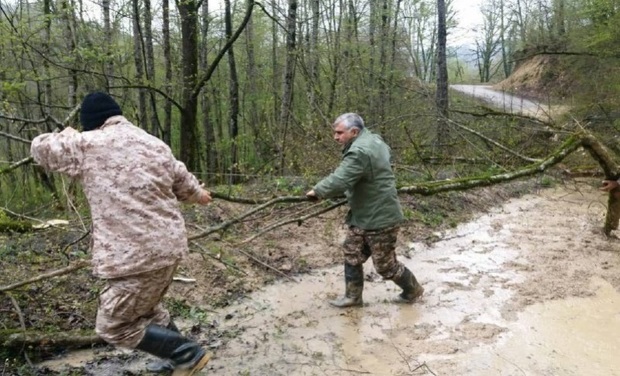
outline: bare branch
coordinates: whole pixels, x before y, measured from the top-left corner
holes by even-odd
[[[297,223],[299,227],[304,221],[310,218],[315,217],[321,214],[325,213],[345,204],[347,200],[343,200],[335,203],[327,207],[315,212],[296,218],[280,221],[273,224],[263,229],[257,233],[242,241],[237,245],[242,245],[250,242],[260,236],[276,228],[292,223]]]
[[[4,286],[0,286],[0,292],[4,292],[16,289],[17,288],[29,284],[70,273],[74,271],[85,267],[91,265],[91,262],[87,260],[80,260],[64,268],[45,273],[29,279]]]
[[[0,175],[7,173],[16,169],[19,167],[30,163],[34,161],[32,157],[28,157],[21,160],[10,165],[4,169],[0,170]]]
[[[31,141],[5,132],[1,131],[0,130],[0,135],[10,139],[24,143],[29,144],[31,143]]]
[[[242,33],[249,21],[253,12],[253,8],[256,2],[253,1],[248,1],[246,13],[238,28],[228,41],[226,43],[213,60],[207,71],[203,77],[199,78],[197,84],[193,90],[192,97],[194,98],[198,97],[202,88],[205,84],[209,80],[222,59],[230,48],[232,48],[234,43]]]
[[[247,275],[247,273],[233,264],[230,263],[225,261],[220,258],[215,256],[210,252],[198,243],[194,241],[190,243],[200,249],[202,255],[208,256],[209,257],[223,264],[227,267],[229,267],[236,270],[244,275]]]
[[[280,203],[294,203],[308,201],[310,200],[304,196],[286,196],[272,199],[264,202],[266,200],[257,200],[253,202],[259,202],[263,201],[264,203],[247,211],[241,215],[230,220],[222,223],[219,225],[208,228],[201,233],[194,235],[188,237],[188,240],[195,240],[225,229],[237,223],[253,214],[273,205]],[[246,203],[252,202],[250,199],[238,199]],[[212,197],[216,197],[220,195],[212,194]]]
[[[39,119],[29,119],[5,115],[0,113],[0,118],[12,121],[20,122],[28,124],[39,124],[47,122],[49,119],[49,117],[47,117]]]
[[[501,144],[494,140],[487,137],[479,132],[474,130],[446,117],[449,123],[461,129],[473,134],[491,144],[525,161],[534,163],[542,161],[540,159],[536,159],[525,156]]]

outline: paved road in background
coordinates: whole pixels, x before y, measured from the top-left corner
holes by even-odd
[[[525,115],[545,119],[549,119],[549,106],[545,105],[500,91],[493,90],[491,86],[481,85],[449,85],[452,89],[478,98],[487,102],[497,108],[506,112]]]

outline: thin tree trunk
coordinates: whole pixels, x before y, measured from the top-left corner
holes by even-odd
[[[180,139],[180,151],[181,159],[191,171],[200,172],[200,166],[198,152],[197,131],[196,127],[197,123],[197,116],[198,104],[197,97],[193,94],[197,84],[198,62],[198,38],[197,15],[196,0],[181,0],[177,2],[181,21],[182,49],[182,72],[183,76],[182,99],[182,106]]]
[[[387,77],[388,61],[389,32],[390,26],[390,8],[389,4],[391,0],[383,0],[381,11],[380,35],[379,62],[379,72],[378,89],[377,93],[379,97],[375,99],[375,107],[373,110],[374,123],[378,124],[383,124],[385,109],[387,105],[388,90],[386,81]],[[384,135],[388,143],[391,143],[389,137],[389,133],[385,131]]]
[[[445,119],[448,117],[448,78],[447,67],[446,44],[447,35],[446,22],[446,11],[445,0],[437,0],[438,29],[437,60],[437,75],[436,98],[436,104],[438,115],[438,123],[436,140],[438,148],[444,149],[449,138],[449,128]],[[442,155],[445,150],[441,150]]]
[[[378,1],[374,0],[369,3],[370,10],[369,23],[369,43],[368,57],[369,61],[368,66],[368,81],[366,86],[367,104],[370,113],[366,116],[366,123],[374,123],[375,97],[375,83],[376,79],[375,66],[376,36],[377,13]]]
[[[43,0],[43,7],[45,31],[45,41],[43,50],[46,55],[50,56],[51,32],[51,23],[52,19],[51,8],[51,0]],[[50,106],[51,98],[52,94],[51,75],[49,63],[47,59],[43,59],[43,67],[45,74],[46,79],[45,80],[43,94],[43,102],[45,110],[44,111],[46,114]]]
[[[238,127],[239,105],[239,87],[234,53],[234,49],[230,48],[227,53],[228,58],[229,76],[229,114],[228,119],[230,143],[230,156],[229,175],[228,184],[234,184],[238,182],[238,162],[237,139],[239,131]],[[232,20],[230,0],[224,0],[225,8],[225,35],[227,40],[232,39]]]
[[[257,79],[259,73],[256,66],[254,24],[251,18],[245,30],[247,62],[247,87],[246,104],[249,108],[248,121],[254,140],[254,148],[257,155],[258,159],[264,159],[268,154],[266,147],[265,132],[261,130],[261,124],[257,100],[260,94],[259,91]]]
[[[283,128],[281,142],[279,148],[279,171],[284,173],[286,164],[286,152],[290,114],[292,110],[293,94],[293,88],[295,76],[296,56],[296,34],[297,0],[288,0],[288,12],[286,30],[287,30],[286,47],[287,54],[282,86],[282,99],[279,120],[279,125]]]
[[[136,72],[135,75],[136,82],[141,86],[144,82],[144,59],[143,36],[142,34],[140,16],[141,16],[139,0],[132,0],[133,20],[133,30],[134,52],[134,63]],[[147,122],[146,109],[146,94],[144,89],[139,89],[138,94],[138,108],[137,125],[146,130],[149,129]]]
[[[146,51],[146,79],[150,86],[154,86],[156,79],[155,62],[153,41],[152,28],[152,23],[151,0],[144,0],[144,36]],[[161,127],[158,115],[155,93],[149,90],[148,97],[150,108],[150,117],[151,133],[157,137],[161,137]]]
[[[218,182],[217,178],[218,170],[218,152],[214,128],[211,119],[211,103],[208,90],[205,89],[201,97],[202,121],[205,139],[206,155],[206,181],[210,183],[214,183]],[[208,68],[208,35],[210,23],[209,14],[208,1],[203,1],[202,8],[202,46],[200,56],[201,71],[206,71]]]
[[[309,37],[309,73],[311,86],[309,84],[308,91],[310,109],[318,108],[317,101],[317,93],[321,93],[321,85],[319,71],[319,63],[320,61],[318,48],[319,44],[319,32],[320,10],[320,0],[310,0],[311,4],[312,20],[311,29]]]
[[[105,56],[104,69],[104,73],[106,77],[106,90],[109,91],[109,87],[114,85],[113,79],[114,69],[112,48],[113,38],[110,15],[110,0],[102,0],[102,6],[104,26],[104,50]]]
[[[273,111],[273,120],[277,125],[278,119],[278,106],[279,102],[277,99],[279,96],[277,89],[279,86],[280,71],[278,61],[278,45],[279,41],[278,34],[278,29],[279,25],[275,22],[272,22],[271,32],[272,36],[271,47],[272,45],[271,54],[272,76],[272,97],[274,98],[273,103],[274,106]],[[272,0],[271,4],[272,6],[271,10],[273,15],[277,13],[277,0]]]
[[[165,83],[164,87],[167,93],[171,93],[172,89],[172,64],[171,57],[170,34],[170,24],[169,15],[170,11],[169,4],[169,0],[162,0],[162,26],[163,48],[165,72]],[[171,146],[172,114],[172,103],[167,99],[164,105],[164,122],[162,139],[167,145]]]

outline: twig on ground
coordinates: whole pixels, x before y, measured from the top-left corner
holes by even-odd
[[[195,246],[201,250],[201,254],[209,257],[220,262],[226,266],[236,270],[243,274],[243,275],[247,275],[247,273],[239,268],[233,264],[219,258],[210,253],[208,250],[203,247],[198,243],[192,240],[191,244]]]
[[[73,245],[78,243],[88,236],[90,234],[90,230],[88,230],[79,238],[71,242],[64,247],[61,253],[66,256],[66,253],[69,248]]]
[[[10,216],[21,219],[26,219],[32,221],[38,222],[40,223],[44,223],[45,221],[32,217],[16,213],[5,207],[0,207],[0,210],[4,211],[6,213]]]
[[[428,366],[426,363],[427,362],[424,362],[418,366],[411,371],[412,372],[414,372],[419,369],[424,368],[433,375],[436,376],[437,376]]]
[[[87,260],[80,260],[64,268],[45,273],[29,279],[12,284],[4,286],[0,286],[0,292],[4,292],[12,290],[25,285],[37,282],[54,277],[70,273],[74,271],[85,267],[91,265],[91,262]]]
[[[260,260],[247,251],[242,250],[238,248],[234,248],[235,250],[244,255],[254,262],[268,269],[273,271],[277,274],[291,281],[296,282],[298,282],[293,278],[274,267]]]
[[[13,305],[18,316],[19,324],[20,322],[20,327],[25,331],[26,329],[24,317],[16,299],[14,298],[12,294],[7,294]]]
[[[301,217],[280,221],[273,224],[263,229],[257,233],[242,241],[237,245],[243,245],[250,242],[263,234],[272,230],[279,227],[292,223],[296,223],[300,225],[306,220],[332,210],[346,203],[344,199],[343,201],[339,201],[325,208],[315,212],[306,215]]]
[[[18,316],[19,323],[21,328],[24,333],[26,332],[26,327],[24,317],[22,312],[17,301],[16,300],[12,295],[13,294],[8,294],[9,297],[13,305]],[[26,361],[30,367],[34,367],[30,359],[26,353],[24,353],[24,357]]]

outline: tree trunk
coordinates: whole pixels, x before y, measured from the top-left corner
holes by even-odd
[[[182,49],[182,73],[183,77],[182,98],[182,105],[180,137],[180,157],[190,171],[200,171],[197,136],[197,113],[198,105],[197,98],[194,93],[197,83],[198,47],[197,9],[195,0],[181,0],[177,2],[181,21]]]
[[[255,152],[259,160],[263,160],[269,156],[269,148],[266,135],[267,129],[262,123],[267,119],[260,116],[257,100],[260,96],[258,81],[259,73],[257,67],[255,49],[256,51],[256,45],[254,31],[254,21],[251,19],[245,29],[247,62],[247,74],[246,79],[247,83],[246,106],[248,106],[248,124],[253,136]]]
[[[582,138],[582,144],[589,153],[598,163],[603,169],[606,179],[611,180],[618,180],[620,177],[620,167],[615,161],[611,154],[604,145],[593,136],[588,134]],[[604,232],[608,237],[612,230],[618,229],[620,218],[620,198],[615,196],[620,193],[620,189],[616,188],[615,190],[609,193],[608,204],[604,228]]]
[[[229,174],[228,183],[232,185],[238,182],[238,150],[237,139],[239,131],[238,127],[239,105],[239,97],[238,80],[234,53],[234,49],[230,48],[227,53],[228,58],[229,76],[229,115],[228,119],[230,143],[230,158],[228,172]],[[232,40],[232,20],[230,0],[224,0],[225,8],[225,35],[227,40]]]
[[[378,1],[374,0],[369,3],[369,22],[368,31],[369,45],[368,57],[369,61],[368,64],[368,79],[366,87],[367,105],[369,112],[366,118],[366,123],[370,124],[374,123],[375,97],[375,74],[375,51],[377,50],[376,45],[376,35],[377,13]]]
[[[286,28],[287,32],[286,45],[286,50],[287,54],[282,86],[282,99],[279,118],[279,126],[282,127],[282,133],[281,142],[279,148],[279,170],[283,174],[286,168],[286,152],[290,115],[292,111],[293,93],[293,89],[295,76],[296,58],[296,32],[297,0],[288,0],[288,12]]]
[[[134,56],[135,74],[136,83],[140,85],[144,84],[144,57],[143,38],[140,19],[141,16],[139,0],[132,0],[133,20],[132,18],[133,26]],[[146,111],[146,91],[142,88],[138,90],[138,108],[137,125],[143,129],[148,130]]]
[[[162,25],[163,49],[165,72],[165,81],[164,88],[168,94],[172,92],[172,64],[171,57],[170,34],[170,24],[169,15],[170,11],[169,4],[169,0],[162,0]],[[162,139],[167,145],[171,146],[172,114],[172,103],[168,100],[166,100],[164,106],[164,122]]]
[[[104,68],[104,72],[106,79],[106,91],[110,91],[110,86],[114,86],[113,77],[114,71],[113,58],[112,47],[113,37],[110,16],[110,0],[102,0],[103,23],[104,33],[104,49],[105,57]]]
[[[204,132],[206,153],[206,174],[205,178],[206,182],[213,183],[218,182],[217,176],[218,174],[218,151],[213,123],[211,117],[211,102],[209,99],[209,91],[205,90],[201,96],[202,122]],[[208,67],[208,34],[210,25],[208,1],[203,1],[202,6],[202,46],[200,56],[201,71],[207,71]]]
[[[449,128],[446,120],[448,116],[448,78],[447,67],[446,44],[447,35],[446,22],[446,11],[445,0],[437,0],[437,9],[438,23],[437,30],[438,34],[437,53],[437,75],[436,104],[438,115],[438,123],[436,140],[438,148],[440,149],[442,154],[449,136]]]
[[[152,29],[152,23],[151,0],[144,0],[144,36],[146,52],[146,79],[149,86],[153,86],[156,82],[155,60],[154,51]],[[150,132],[157,137],[161,137],[161,127],[158,115],[155,94],[153,91],[148,91],[148,99],[150,106],[150,125],[151,127]]]

